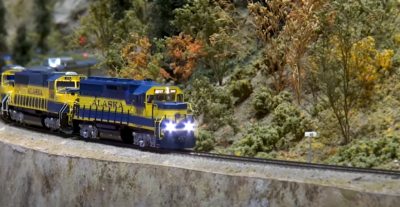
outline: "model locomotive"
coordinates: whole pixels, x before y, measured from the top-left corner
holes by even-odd
[[[127,143],[148,147],[171,149],[193,148],[195,144],[194,120],[191,114],[192,110],[190,103],[184,102],[184,95],[179,87],[162,85],[148,79],[140,81],[136,80],[104,77],[89,77],[72,72],[58,72],[12,69],[4,72],[1,77],[1,110],[3,118],[26,125],[33,125],[70,134],[75,133],[85,138],[92,138],[97,139],[101,138],[122,140]]]

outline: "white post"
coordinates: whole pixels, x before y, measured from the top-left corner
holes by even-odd
[[[317,136],[317,132],[305,132],[305,137],[309,137],[309,157],[308,162],[311,163],[312,161],[312,143],[311,141],[312,137],[316,137]]]

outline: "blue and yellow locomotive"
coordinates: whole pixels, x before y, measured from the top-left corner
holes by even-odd
[[[2,74],[1,85],[2,115],[7,118],[19,123],[44,127],[53,130],[57,130],[67,133],[76,133],[85,138],[92,138],[97,139],[101,138],[122,140],[127,143],[132,143],[136,145],[170,149],[194,148],[195,144],[194,120],[191,114],[191,104],[184,102],[184,94],[178,87],[161,85],[150,80],[140,81],[136,80],[101,77],[88,77],[71,72],[57,72],[22,70],[8,70]]]

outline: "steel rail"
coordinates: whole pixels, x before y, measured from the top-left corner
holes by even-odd
[[[395,179],[400,179],[400,171],[396,170],[390,170],[371,168],[367,168],[344,166],[323,164],[294,161],[281,160],[260,158],[239,156],[222,154],[203,152],[194,151],[190,150],[173,150],[153,148],[145,148],[138,146],[121,142],[115,141],[110,141],[106,139],[87,139],[80,137],[76,135],[70,135],[58,132],[51,131],[41,128],[29,126],[24,125],[24,126],[8,120],[2,119],[7,125],[15,126],[21,128],[35,131],[37,132],[49,134],[65,138],[70,138],[83,141],[88,142],[113,146],[117,147],[134,149],[147,152],[152,152],[162,154],[175,154],[188,156],[195,157],[230,161],[234,162],[249,163],[261,164],[276,165],[282,167],[299,168],[311,170],[320,170],[337,171],[355,173],[376,174],[390,176]]]

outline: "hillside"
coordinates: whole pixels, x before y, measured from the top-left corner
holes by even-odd
[[[99,0],[92,3],[84,0],[79,6],[55,6],[55,19],[61,30],[55,31],[66,36],[67,49],[93,50],[102,61],[101,67],[109,69],[111,76],[139,79],[150,78],[162,83],[180,85],[185,91],[187,100],[193,104],[198,128],[198,143],[196,150],[212,151],[239,155],[303,161],[308,160],[309,140],[304,137],[304,131],[318,131],[318,136],[312,139],[313,162],[369,167],[399,169],[398,160],[400,156],[400,126],[398,112],[400,97],[398,91],[400,31],[395,25],[399,25],[399,3],[394,0],[383,3],[377,0],[369,0],[367,4],[353,0],[324,1],[320,0],[301,0],[293,1],[276,0],[271,2],[257,1],[253,2],[222,0],[218,1],[198,0],[177,1],[163,0],[152,1],[138,0],[131,3]],[[68,19],[62,13],[63,8],[78,8],[68,13]],[[18,17],[13,13],[13,18],[29,23],[30,17]],[[69,32],[77,24],[77,14],[86,15],[78,20],[81,26]],[[84,37],[84,41],[76,41]],[[89,10],[84,9],[90,4]]]

